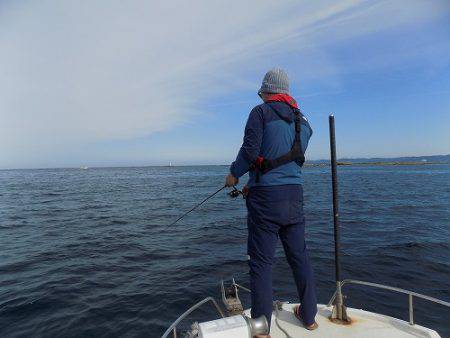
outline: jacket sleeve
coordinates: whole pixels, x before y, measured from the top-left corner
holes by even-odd
[[[263,136],[263,120],[262,109],[258,106],[251,111],[245,128],[245,133],[242,145],[235,161],[231,164],[230,169],[231,174],[235,177],[238,178],[247,173],[250,167],[251,163],[253,163],[259,155]]]

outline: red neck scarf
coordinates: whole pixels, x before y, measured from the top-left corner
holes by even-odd
[[[278,94],[270,94],[270,95],[266,101],[267,102],[282,102],[286,103],[292,107],[298,109],[298,105],[295,99],[290,96],[291,95],[280,93],[276,93]]]

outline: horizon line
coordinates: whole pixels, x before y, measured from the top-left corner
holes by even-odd
[[[86,166],[82,165],[74,167],[74,166],[45,167],[14,168],[0,168],[0,170],[4,171],[11,170],[35,170],[58,169],[83,169],[84,167],[89,168],[131,168],[154,167],[181,167],[204,166],[229,166],[229,163],[225,164],[211,164],[178,164],[174,165],[169,161],[171,165],[165,164],[149,164],[131,165],[127,165],[97,166],[98,165],[90,166]],[[450,156],[450,152],[449,154],[424,155],[424,156],[417,155],[409,156],[380,157],[342,157],[337,159],[338,162],[344,160],[369,160],[382,159],[386,160],[400,158],[417,158],[438,157],[442,157]],[[331,160],[327,159],[318,159],[316,160],[306,160],[305,164],[313,162],[327,162]]]

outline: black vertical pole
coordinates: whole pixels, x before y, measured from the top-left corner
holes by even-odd
[[[330,148],[331,158],[332,187],[333,197],[333,211],[334,231],[335,253],[335,278],[336,282],[341,282],[340,257],[340,247],[339,224],[339,217],[338,194],[337,167],[336,153],[335,132],[335,123],[334,116],[332,113],[329,117]]]
[[[338,190],[337,169],[336,151],[335,130],[335,123],[334,116],[332,113],[329,117],[330,146],[331,160],[332,186],[333,194],[333,212],[334,232],[335,254],[335,271],[336,289],[334,305],[331,318],[333,322],[344,323],[349,323],[350,319],[347,315],[346,308],[344,304],[344,299],[341,288],[341,277],[340,254],[340,245],[339,222]]]

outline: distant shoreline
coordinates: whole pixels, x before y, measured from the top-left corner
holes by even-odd
[[[0,171],[41,170],[65,170],[69,169],[74,170],[86,171],[98,169],[142,168],[171,168],[171,169],[187,167],[229,167],[229,164],[201,164],[195,165],[174,165],[170,166],[164,165],[149,165],[127,166],[92,166],[87,169],[78,167],[33,168],[0,168]],[[360,162],[338,161],[338,166],[396,166],[429,165],[450,165],[450,162],[434,162],[398,161],[397,162],[393,161],[365,162]],[[330,162],[310,163],[306,162],[303,167],[330,167]]]
[[[396,166],[419,165],[450,165],[450,163],[446,162],[421,162],[423,161],[417,162],[362,162],[342,162],[338,161],[337,164],[339,166]],[[328,163],[305,163],[304,167],[325,167],[331,165]]]

